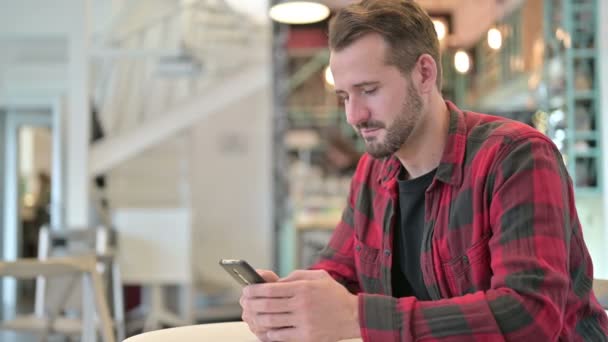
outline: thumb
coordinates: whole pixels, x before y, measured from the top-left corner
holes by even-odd
[[[267,282],[275,282],[279,280],[279,278],[277,274],[270,270],[258,269],[257,270],[256,268],[256,272]]]
[[[279,280],[281,282],[288,282],[302,280],[316,280],[321,279],[328,276],[327,272],[323,270],[296,270],[290,274],[286,277]]]

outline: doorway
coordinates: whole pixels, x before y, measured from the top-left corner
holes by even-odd
[[[8,260],[37,256],[38,231],[42,225],[47,224],[56,227],[61,221],[60,199],[61,193],[61,181],[60,137],[58,127],[59,108],[51,103],[45,104],[10,104],[2,108],[2,133],[0,134],[3,150],[1,157],[4,167],[1,181],[3,192],[1,209],[2,213],[1,248],[2,260]],[[34,288],[34,281],[17,281],[13,279],[7,278],[2,280],[1,294],[3,307],[1,319],[10,319],[18,309],[28,310],[33,308]]]

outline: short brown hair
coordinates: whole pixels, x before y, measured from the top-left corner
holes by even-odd
[[[441,91],[442,71],[440,57],[439,43],[433,23],[430,17],[418,4],[410,0],[364,0],[358,3],[353,4],[339,10],[331,20],[329,27],[329,45],[332,50],[337,51],[347,47],[356,40],[369,33],[379,33],[389,45],[391,49],[387,57],[387,63],[396,66],[406,77],[412,71],[419,57],[423,54],[429,54],[434,60],[437,66],[437,87]]]

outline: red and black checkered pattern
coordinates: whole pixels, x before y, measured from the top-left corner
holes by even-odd
[[[450,122],[448,141],[434,180],[426,192],[425,232],[421,254],[421,271],[432,301],[419,301],[414,297],[392,298],[391,279],[393,231],[397,223],[399,161],[394,157],[378,160],[364,154],[352,180],[348,204],[331,240],[314,269],[324,269],[359,297],[359,314],[362,336],[365,341],[577,341],[607,341],[608,318],[592,292],[593,269],[576,211],[572,184],[558,150],[546,136],[524,124],[489,115],[461,111],[449,102]]]

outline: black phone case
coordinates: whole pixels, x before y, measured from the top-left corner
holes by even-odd
[[[259,283],[264,283],[265,281],[246,261],[242,260],[231,260],[221,259],[220,264],[237,282],[243,286]]]

